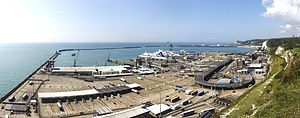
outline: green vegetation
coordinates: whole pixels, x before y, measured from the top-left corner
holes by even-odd
[[[267,40],[265,39],[254,39],[250,40],[242,41],[237,41],[237,42],[242,44],[245,45],[262,45],[263,42]]]
[[[300,37],[293,37],[291,38],[270,39],[268,42],[269,52],[271,55],[272,63],[269,70],[267,78],[264,82],[255,86],[232,103],[229,107],[225,109],[219,114],[230,113],[228,117],[237,118],[242,117],[275,118],[281,118],[279,117],[288,118],[298,118],[300,115]],[[291,50],[293,54],[292,58],[286,63],[284,59],[274,54],[278,46],[282,46],[287,50]]]
[[[300,37],[288,37],[284,38],[279,38],[273,39],[269,39],[267,45],[270,49],[270,51],[269,51],[271,55],[274,55],[276,50],[278,46],[282,46],[283,47],[287,50],[295,48],[300,47]]]
[[[296,53],[294,54],[299,55],[300,53],[300,48],[296,48],[292,49],[293,53]]]
[[[230,104],[230,106],[226,109],[221,112],[222,113],[224,113],[229,111],[232,109],[234,109],[230,114],[228,117],[236,118],[240,117],[244,117],[251,116],[255,109],[253,109],[260,106],[264,103],[260,100],[263,100],[265,96],[268,96],[269,92],[264,90],[266,87],[268,82],[265,82],[252,87],[254,88],[248,91],[250,92],[245,93],[237,100]],[[271,75],[275,75],[275,74],[280,72],[283,68],[282,66],[284,63],[284,59],[278,56],[274,56],[273,58],[272,56],[273,62],[271,66],[272,69],[270,70],[272,71],[268,72],[273,74],[269,74],[266,80],[269,81],[275,77]]]
[[[279,38],[273,39],[269,39],[267,45],[269,47],[277,48],[278,46],[282,46],[286,48],[287,50],[292,48],[295,47],[300,47],[300,37],[287,37],[285,38]]]
[[[268,91],[272,91],[273,92],[271,96],[269,98],[268,104],[264,108],[259,110],[255,115],[255,117],[283,117],[296,118],[300,116],[300,65],[300,61],[299,57],[300,53],[300,49],[295,47],[292,51],[295,53],[295,57],[291,60],[287,66],[284,71],[283,71],[275,77],[277,79],[268,87]]]

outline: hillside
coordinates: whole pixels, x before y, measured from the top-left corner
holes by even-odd
[[[275,54],[275,52],[278,46],[282,46],[283,47],[287,50],[289,50],[295,48],[300,48],[300,37],[287,37],[285,38],[280,38],[272,39],[268,40],[267,46],[270,48],[269,51],[269,52],[271,55]]]
[[[300,106],[300,53],[300,48],[291,47],[294,49],[291,49],[293,54],[293,57],[289,59],[289,61],[286,65],[284,69],[277,74],[274,78],[275,79],[272,83],[268,85],[265,91],[267,93],[263,100],[261,100],[263,104],[265,106],[258,110],[258,111],[255,115],[255,117],[283,117],[296,118],[300,116],[300,110],[299,112]]]
[[[231,104],[228,108],[222,111],[219,115],[223,114],[227,114],[228,117],[234,118],[239,117],[278,118],[283,117],[292,118],[296,118],[300,116],[300,67],[300,37],[293,37],[291,38],[285,38],[269,39],[267,43],[269,54],[271,55],[269,59],[270,63],[271,63],[269,71],[265,81],[251,88],[251,90],[243,95]]]
[[[239,43],[241,45],[262,45],[263,42],[267,40],[268,39],[254,39],[250,40],[242,41],[237,41],[237,43]]]

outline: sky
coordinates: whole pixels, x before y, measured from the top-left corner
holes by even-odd
[[[169,41],[174,42],[234,42],[237,40],[278,37],[297,35],[300,31],[300,0],[25,0],[0,0],[0,43],[54,42],[165,42]]]

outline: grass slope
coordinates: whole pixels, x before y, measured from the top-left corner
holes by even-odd
[[[266,81],[254,87],[248,92],[243,95],[229,106],[229,107],[221,112],[221,114],[228,113],[230,114],[226,117],[235,118],[247,117],[268,118],[300,118],[300,48],[293,48],[292,51],[294,54],[294,58],[291,59],[287,65],[284,60],[284,59],[278,56],[272,56],[272,61],[271,68],[267,77]]]
[[[221,112],[224,113],[229,112],[229,114],[227,117],[237,118],[240,117],[246,117],[251,116],[256,109],[257,108],[263,104],[262,100],[264,100],[266,95],[267,97],[269,93],[269,91],[266,91],[266,89],[267,85],[271,83],[276,74],[277,73],[278,73],[283,69],[284,61],[283,59],[277,56],[273,56],[272,58],[273,60],[273,64],[272,62],[270,73],[267,77],[266,81],[253,87],[249,92],[244,95],[241,96],[240,99],[239,99],[234,102],[226,109]]]
[[[255,115],[255,117],[262,117],[283,118],[299,118],[300,116],[300,58],[299,60],[300,54],[300,48],[295,48],[291,51],[296,54],[294,59],[289,63],[287,68],[278,75],[275,80],[269,87],[272,94],[269,98],[268,104],[263,108],[258,111]]]

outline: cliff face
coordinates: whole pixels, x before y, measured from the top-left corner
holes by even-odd
[[[262,47],[261,50],[267,50],[268,48],[267,44],[268,40],[267,40],[262,43]]]
[[[284,54],[283,53],[285,52],[285,50],[282,46],[278,46],[277,50],[276,50],[275,54],[280,56]]]
[[[282,46],[278,46],[277,50],[276,50],[275,54],[283,58],[284,58],[286,63],[289,63],[292,58],[293,58],[293,54],[291,50],[285,50]]]

